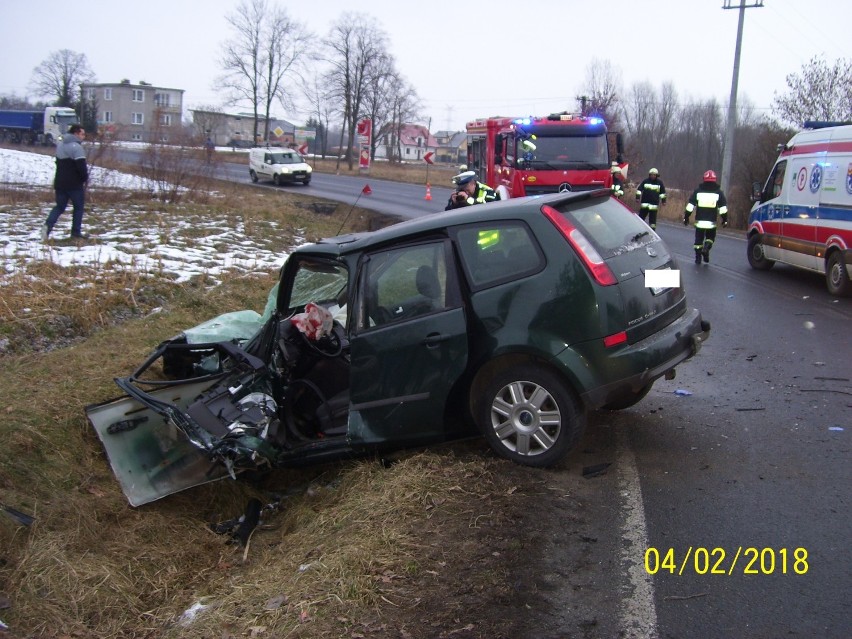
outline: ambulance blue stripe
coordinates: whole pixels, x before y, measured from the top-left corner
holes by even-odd
[[[816,220],[852,222],[852,206],[825,206],[819,207],[776,205],[770,205],[757,209],[750,217],[750,221],[777,220]],[[768,216],[770,207],[774,207],[774,215]]]

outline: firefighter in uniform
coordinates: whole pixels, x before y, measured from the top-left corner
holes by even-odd
[[[666,197],[666,192],[664,184],[659,178],[659,171],[655,168],[651,168],[649,172],[649,176],[638,185],[636,195],[636,201],[640,203],[640,209],[639,214],[643,221],[647,219],[648,223],[652,229],[656,229],[656,220],[659,207],[665,203]]]
[[[624,185],[623,174],[620,167],[614,161],[611,166],[611,171],[613,182],[611,189],[613,193],[618,199],[622,199],[624,195]]]
[[[707,170],[703,176],[703,182],[693,191],[686,204],[683,221],[684,225],[688,225],[691,214],[695,212],[695,234],[694,247],[696,264],[700,264],[703,256],[704,263],[709,263],[709,254],[716,237],[716,223],[719,216],[721,217],[723,226],[727,226],[727,212],[726,198],[717,182],[717,176],[713,170]]]
[[[456,186],[456,190],[451,196],[444,210],[449,210],[466,206],[491,202],[501,199],[498,193],[486,184],[478,182],[474,171],[466,171],[452,178]]]

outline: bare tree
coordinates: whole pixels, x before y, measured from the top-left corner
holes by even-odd
[[[326,155],[328,143],[328,133],[329,123],[333,110],[331,99],[325,84],[317,74],[313,74],[308,78],[303,78],[301,85],[302,94],[306,99],[311,108],[311,119],[318,124],[317,130],[318,136],[322,130],[320,152],[324,159]]]
[[[621,81],[621,72],[608,60],[602,60],[595,58],[587,65],[585,84],[582,90],[586,100],[586,111],[590,114],[598,115],[603,118],[609,128],[614,129],[619,129]]]
[[[803,122],[809,120],[841,121],[852,120],[852,60],[840,58],[831,67],[825,60],[815,56],[803,66],[800,74],[790,74],[785,78],[789,91],[783,95],[775,94],[772,107],[773,114],[784,122],[797,126],[802,126]]]
[[[388,159],[392,161],[400,158],[399,133],[403,124],[416,120],[420,106],[416,91],[395,69],[393,58],[388,56],[385,60],[380,60],[370,77],[365,101],[364,114],[372,119],[375,134],[372,140],[371,156],[375,157],[375,151],[379,143],[384,139],[388,153]]]
[[[414,89],[400,78],[396,78],[390,87],[391,118],[384,128],[386,129],[385,139],[387,139],[388,159],[392,161],[402,161],[401,131],[404,124],[417,119],[420,108],[419,100]]]
[[[81,54],[67,49],[62,49],[50,53],[47,58],[34,69],[31,81],[31,90],[38,95],[55,97],[55,105],[77,109],[81,101],[80,84],[94,81],[95,76],[89,65],[85,54]]]
[[[197,198],[202,195],[204,182],[213,172],[213,163],[208,163],[203,171],[199,171],[199,158],[198,139],[192,132],[180,127],[176,129],[164,126],[158,118],[154,130],[151,144],[147,145],[143,153],[140,164],[143,175],[151,181],[151,195],[163,201],[178,202],[184,197]]]
[[[353,169],[353,150],[355,139],[356,124],[363,113],[363,108],[369,89],[370,79],[378,72],[380,63],[389,59],[387,51],[387,36],[377,25],[372,17],[356,13],[345,13],[333,26],[324,43],[326,54],[325,60],[331,66],[325,76],[330,96],[339,101],[344,126],[341,132],[341,143],[344,132],[348,134],[346,156],[349,168]]]
[[[628,155],[631,159],[631,164],[637,167],[641,166],[645,169],[651,168],[649,162],[653,162],[653,142],[654,111],[656,107],[657,97],[656,91],[648,81],[633,83],[624,102],[622,111],[629,137],[628,143],[629,149]]]
[[[10,95],[0,95],[0,109],[31,110],[36,110],[43,109],[47,106],[51,106],[48,103],[40,101],[32,102],[24,97],[19,97],[14,94]]]
[[[708,169],[720,170],[722,157],[724,130],[723,113],[721,105],[714,98],[701,102],[691,101],[683,105],[679,110],[674,132],[670,144],[671,154],[667,158],[668,170],[672,184],[687,189],[692,189],[699,182],[704,171]]]
[[[201,106],[193,111],[193,125],[195,129],[195,135],[203,140],[211,139],[215,143],[219,141],[220,136],[224,138],[228,138],[227,125],[227,116],[220,107],[214,106]],[[224,142],[229,141],[225,139]]]
[[[267,41],[265,45],[263,84],[266,128],[264,134],[266,140],[269,136],[269,121],[272,103],[277,99],[285,110],[295,107],[294,100],[287,88],[286,79],[300,70],[303,61],[308,59],[312,36],[302,24],[291,19],[285,10],[275,8],[266,23],[267,31]]]
[[[681,150],[674,146],[673,137],[677,130],[677,119],[680,114],[681,107],[678,103],[678,94],[672,82],[664,82],[660,88],[651,110],[651,122],[650,135],[648,139],[649,144],[646,150],[651,163],[657,165],[666,163]]]
[[[263,138],[267,140],[272,103],[277,99],[287,107],[290,97],[285,88],[285,78],[297,68],[302,59],[306,59],[309,34],[301,24],[290,19],[285,10],[271,4],[266,0],[242,0],[235,12],[226,18],[236,35],[225,43],[223,56],[220,62],[225,74],[218,79],[219,86],[228,86],[230,90],[229,100],[231,104],[247,103],[251,105],[254,122],[253,133],[255,142],[259,136],[259,123],[262,117],[264,124]]]
[[[381,132],[392,119],[392,100],[390,96],[390,86],[400,83],[400,77],[394,68],[393,58],[382,54],[382,60],[378,60],[371,70],[367,82],[364,100],[363,115],[372,121],[373,133],[370,152],[371,157],[375,158],[375,151]]]

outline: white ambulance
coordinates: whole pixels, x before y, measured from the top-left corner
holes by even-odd
[[[805,129],[794,136],[783,148],[765,185],[755,184],[754,205],[750,213],[748,228],[748,260],[753,269],[768,270],[776,261],[825,274],[827,287],[834,296],[852,294],[852,172],[852,124],[805,122]]]

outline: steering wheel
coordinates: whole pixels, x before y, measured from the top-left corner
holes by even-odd
[[[308,348],[317,354],[326,357],[335,357],[341,354],[343,347],[343,340],[341,336],[343,329],[341,325],[335,319],[330,334],[315,340],[309,339],[305,334],[299,331],[303,341]]]

